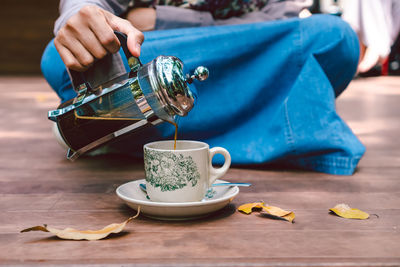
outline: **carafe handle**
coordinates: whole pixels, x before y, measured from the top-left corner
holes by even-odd
[[[127,35],[123,33],[118,31],[114,31],[114,33],[120,42],[122,48],[126,57],[129,66],[131,70],[129,76],[131,77],[135,75],[140,66],[142,66],[142,65],[139,58],[133,56],[130,52],[127,45]],[[72,82],[74,90],[79,93],[81,85],[85,85],[87,91],[92,91],[93,88],[87,80],[85,74],[87,71],[83,72],[79,72],[71,69],[68,69]]]

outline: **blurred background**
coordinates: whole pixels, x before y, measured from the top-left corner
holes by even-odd
[[[36,75],[41,74],[40,69],[40,59],[43,51],[46,45],[53,37],[52,31],[54,22],[58,16],[58,0],[39,0],[35,1],[25,0],[1,0],[0,17],[0,75]]]
[[[24,0],[1,0],[2,6],[0,10],[0,23],[1,31],[0,38],[0,75],[40,75],[40,59],[43,51],[48,42],[53,38],[53,26],[55,21],[58,16],[58,0],[38,0],[34,1]],[[341,16],[348,3],[355,0],[315,0],[310,8],[311,13],[326,13]],[[399,40],[394,46],[396,47],[391,54],[390,61],[394,62],[393,67],[397,67],[397,73],[400,72],[399,64],[400,60],[399,51]],[[375,74],[380,75],[382,71],[379,68]],[[395,73],[392,69],[391,73]]]

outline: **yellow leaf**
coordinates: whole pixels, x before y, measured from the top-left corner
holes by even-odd
[[[283,218],[288,221],[292,223],[294,223],[295,215],[293,212],[290,213],[282,217]]]
[[[272,206],[263,206],[263,210],[272,215],[273,215],[277,216],[282,217],[291,213],[290,211],[286,211],[278,207]]]
[[[355,219],[367,219],[369,218],[369,214],[358,209],[354,208],[350,208],[348,205],[344,204],[339,204],[329,210],[333,212],[337,215],[344,218]]]
[[[250,203],[244,204],[240,206],[239,206],[238,210],[243,212],[247,214],[249,214],[254,210],[252,209],[257,209],[261,210],[264,207],[265,203],[263,202],[258,202],[254,203]]]
[[[286,220],[290,222],[293,222],[295,215],[294,213],[290,211],[286,211],[278,207],[272,206],[265,206],[265,202],[256,202],[254,203],[247,203],[240,206],[239,206],[238,210],[244,213],[249,214],[253,212],[255,210],[262,211],[268,216],[280,218]]]
[[[263,211],[270,215],[277,217],[279,217],[293,223],[294,218],[295,220],[295,215],[293,212],[284,210],[278,207],[272,206],[263,206]]]
[[[77,240],[97,240],[102,239],[106,237],[112,233],[118,233],[122,231],[128,222],[135,218],[139,215],[140,211],[140,206],[136,215],[127,219],[127,220],[122,223],[118,224],[114,223],[106,226],[102,229],[98,230],[84,230],[82,231],[71,228],[67,228],[62,230],[54,228],[47,227],[47,225],[41,226],[36,226],[22,230],[21,232],[38,231],[50,232],[58,237],[62,239]]]

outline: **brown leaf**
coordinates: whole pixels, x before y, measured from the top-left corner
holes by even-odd
[[[47,225],[41,226],[36,226],[22,230],[21,233],[26,232],[35,231],[39,231],[50,232],[58,237],[62,239],[77,240],[97,240],[102,239],[106,237],[112,233],[118,233],[122,231],[128,222],[135,218],[139,215],[140,211],[140,207],[139,205],[138,210],[136,215],[129,218],[125,221],[119,224],[114,223],[106,226],[102,229],[98,230],[78,230],[71,228],[66,228],[62,230],[54,228],[47,227]]]

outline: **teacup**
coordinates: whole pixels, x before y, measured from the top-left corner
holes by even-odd
[[[151,201],[160,202],[192,202],[201,201],[204,197],[208,188],[219,178],[223,176],[229,168],[231,163],[231,158],[229,152],[225,149],[221,147],[214,147],[210,149],[208,144],[203,142],[195,141],[177,140],[175,151],[174,148],[174,140],[169,141],[161,141],[149,143],[144,146],[144,160],[146,179],[146,185],[147,193]],[[223,167],[217,168],[212,167],[212,159],[215,154],[220,154],[224,156],[225,160]]]

